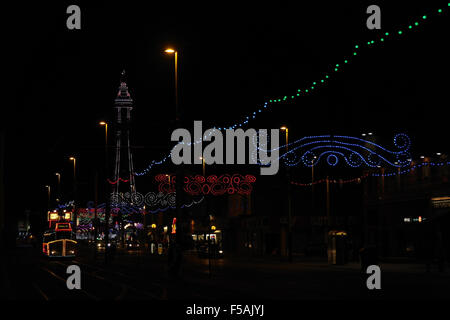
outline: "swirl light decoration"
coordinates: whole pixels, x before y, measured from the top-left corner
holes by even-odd
[[[386,167],[388,166],[400,168],[408,166],[411,162],[410,155],[410,147],[411,143],[410,138],[405,134],[401,133],[394,136],[394,150],[388,149],[371,141],[362,139],[357,137],[334,135],[312,136],[302,138],[290,144],[291,149],[279,157],[281,158],[287,166],[292,166],[303,165],[307,167],[315,166],[321,162],[333,167],[341,163],[350,167]]]

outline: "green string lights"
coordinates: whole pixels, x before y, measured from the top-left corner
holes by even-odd
[[[329,74],[336,73],[342,71],[342,67],[346,64],[350,63],[351,56],[355,57],[358,55],[361,48],[361,44],[355,44],[354,49],[350,57],[345,57],[343,65],[339,64],[335,64],[328,72],[323,73],[321,79],[312,83],[312,85],[297,90],[296,94],[289,96],[291,100],[310,94],[321,86],[325,85],[327,80],[329,78]],[[407,31],[411,31],[415,29],[420,25],[420,21],[426,20],[434,14],[432,13],[429,15],[424,15],[419,19],[413,23],[408,25],[404,28],[400,28],[397,32],[391,32],[393,33],[386,32],[380,36],[376,39],[368,41],[366,44],[367,48],[373,48],[376,44],[385,43],[388,39],[393,40],[397,35],[397,37],[405,35]],[[274,104],[282,102],[288,100],[288,96],[284,96],[283,98],[279,98],[271,99],[267,102],[270,104]],[[435,11],[437,16],[441,16],[444,11],[443,9],[438,9]],[[450,3],[448,3],[446,7],[450,7]]]

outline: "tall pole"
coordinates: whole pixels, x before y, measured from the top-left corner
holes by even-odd
[[[109,229],[110,207],[110,186],[108,181],[109,173],[109,166],[108,143],[108,125],[105,121],[100,124],[105,126],[105,151],[104,149],[105,157],[105,210],[104,214],[105,220],[105,258],[104,263],[107,264],[108,262],[108,252],[109,246],[108,248],[109,238]]]
[[[73,157],[68,158],[72,161],[73,161],[73,188],[74,206],[73,204],[74,210],[73,215],[74,223],[73,221],[75,231],[76,233],[77,221],[77,213],[76,215],[77,207],[77,186],[76,167],[76,159],[77,158]]]
[[[202,163],[202,173],[203,177],[205,177],[206,179],[205,172],[205,161],[204,157],[201,157]]]
[[[169,253],[168,262],[170,275],[177,277],[181,269],[182,249],[183,228],[182,208],[181,210],[182,202],[183,189],[182,187],[184,179],[183,166],[179,165],[176,171],[176,179],[175,183],[176,191],[176,233],[170,236]],[[169,54],[174,54],[175,62],[175,102],[175,125],[178,127],[181,123],[181,114],[179,106],[178,79],[178,51],[173,49],[166,49],[165,52]]]
[[[327,175],[326,180],[326,205],[327,223],[328,228],[327,232],[328,232],[332,224],[331,225],[330,208],[330,189],[329,178]]]
[[[312,225],[313,216],[315,216],[315,208],[314,189],[314,161],[316,158],[316,156],[315,155],[311,161],[311,220],[311,234],[313,234],[314,230],[313,223]]]
[[[363,191],[363,219],[364,223],[363,228],[364,232],[363,245],[364,248],[367,247],[369,238],[368,232],[369,234],[368,215],[368,211],[367,207],[368,201],[368,184],[367,179],[364,179],[362,183]]]
[[[182,242],[184,230],[183,229],[182,208],[181,210],[182,202],[182,187],[184,179],[184,175],[183,168],[179,166],[177,175],[176,184],[176,228],[177,232],[175,235],[175,243],[174,275],[178,276],[181,270],[182,256]],[[178,51],[175,51],[175,83],[176,123],[177,127],[181,122],[181,114],[179,106],[178,78]]]
[[[180,114],[178,99],[178,53],[176,50],[174,54],[175,56],[175,96],[176,102],[175,100],[176,108],[176,120],[180,120],[181,117]]]
[[[314,159],[312,159],[311,162],[311,206],[313,212],[314,210]]]
[[[292,210],[291,191],[290,174],[289,167],[286,167],[287,192],[287,196],[288,204],[287,202],[288,216],[287,244],[288,246],[288,260],[291,264],[293,261],[293,246],[292,223]],[[287,127],[283,127],[280,129],[285,130],[285,135],[286,141],[285,140],[286,153],[286,157],[289,151],[288,142],[288,129]]]

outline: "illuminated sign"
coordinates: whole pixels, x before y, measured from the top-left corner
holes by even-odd
[[[66,231],[71,230],[71,227],[69,223],[57,223],[56,226],[55,230],[58,231],[62,231],[62,230]]]
[[[48,216],[48,220],[51,221],[59,220],[59,216],[58,213],[49,213]]]
[[[419,216],[417,217],[406,217],[402,220],[406,223],[421,223],[427,220],[425,217]]]
[[[65,213],[65,217],[64,215],[65,220],[71,220],[71,212],[69,212]]]
[[[431,203],[433,208],[450,208],[450,197],[434,197],[436,198],[431,198]]]

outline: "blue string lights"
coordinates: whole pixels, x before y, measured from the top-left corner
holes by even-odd
[[[296,166],[301,163],[307,167],[316,166],[326,155],[326,163],[331,166],[336,166],[339,162],[339,158],[342,158],[348,166],[355,168],[365,165],[374,168],[383,165],[388,165],[394,167],[404,167],[410,164],[411,160],[409,151],[411,144],[410,138],[405,134],[401,133],[394,136],[394,146],[398,149],[393,151],[371,141],[362,139],[357,137],[336,135],[308,136],[297,140],[287,145],[290,149],[277,159],[283,159],[286,165],[291,167]],[[263,150],[266,152],[271,152],[279,149],[281,150],[287,146],[282,146],[278,148],[270,150]],[[252,155],[253,159],[256,160],[256,151]],[[295,153],[300,152],[300,157]],[[317,151],[321,153],[316,154]]]
[[[375,177],[383,177],[381,176],[389,177],[393,176],[409,174],[412,171],[419,168],[428,166],[431,167],[439,167],[446,166],[450,165],[450,161],[446,161],[448,162],[424,162],[416,164],[402,170],[396,172],[384,173],[385,174],[379,173],[372,173],[371,175]]]
[[[366,173],[359,177],[352,178],[347,180],[339,179],[328,179],[329,183],[338,184],[361,183],[361,181],[369,176],[378,177],[392,177],[400,175],[406,175],[417,169],[424,167],[441,167],[450,165],[450,161],[430,162],[426,161],[421,163],[415,164],[409,167],[402,170],[399,170],[387,173]],[[294,185],[306,187],[318,184],[324,183],[328,180],[324,179],[320,179],[313,182],[308,183],[304,183],[292,181],[290,183]]]
[[[337,72],[342,71],[343,67],[351,62],[351,59],[357,56],[362,48],[364,42],[358,42],[353,47],[349,56],[344,58],[341,63],[334,64],[316,80],[310,82],[310,85],[298,89],[293,93],[275,98],[270,99],[257,109],[258,110],[245,117],[245,119],[228,127],[220,127],[214,128],[220,130],[241,128],[263,111],[269,110],[271,106],[290,100],[294,100],[300,97],[307,96],[311,94],[328,83],[330,76]],[[412,23],[398,29],[397,32],[386,32],[375,39],[368,41],[364,47],[369,48],[384,44],[388,40],[399,39],[403,37],[406,32],[415,30],[420,26],[431,16],[442,16],[445,11],[442,7],[427,15],[423,15]],[[159,165],[167,161],[170,156],[170,154],[159,161],[153,160],[143,171],[133,173],[137,176],[141,176],[147,174],[155,165]],[[189,145],[199,143],[202,141],[194,141],[193,143],[189,143]],[[447,3],[447,7],[450,7],[450,3]]]

